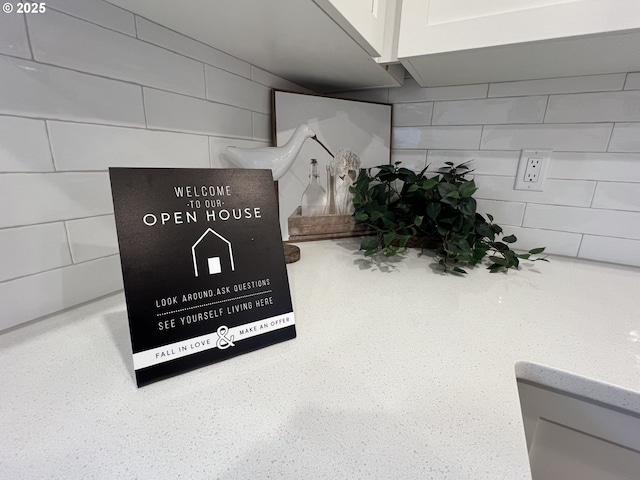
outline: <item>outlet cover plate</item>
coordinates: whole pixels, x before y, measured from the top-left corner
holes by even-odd
[[[514,186],[514,190],[540,191],[544,191],[544,185],[551,160],[552,150],[546,149],[523,149],[520,158]]]

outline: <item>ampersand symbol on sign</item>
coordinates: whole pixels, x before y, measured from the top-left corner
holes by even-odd
[[[220,349],[226,349],[231,346],[236,346],[233,342],[234,338],[234,335],[231,335],[229,339],[226,336],[229,330],[227,326],[221,325],[217,330],[218,340],[217,338],[216,347]]]

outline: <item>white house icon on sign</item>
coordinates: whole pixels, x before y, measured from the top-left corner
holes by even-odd
[[[201,271],[206,271],[210,275],[219,274],[226,270],[235,271],[232,243],[209,227],[198,239],[191,247],[194,273],[197,278]]]

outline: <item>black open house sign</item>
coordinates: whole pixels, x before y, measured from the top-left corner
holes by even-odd
[[[295,337],[295,324],[281,239],[276,199],[271,170],[205,169],[109,168],[137,385],[141,386],[192,369]]]

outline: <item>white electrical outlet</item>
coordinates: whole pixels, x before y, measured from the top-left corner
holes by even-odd
[[[518,190],[543,191],[545,182],[551,159],[552,150],[522,150],[515,182],[514,189]]]

